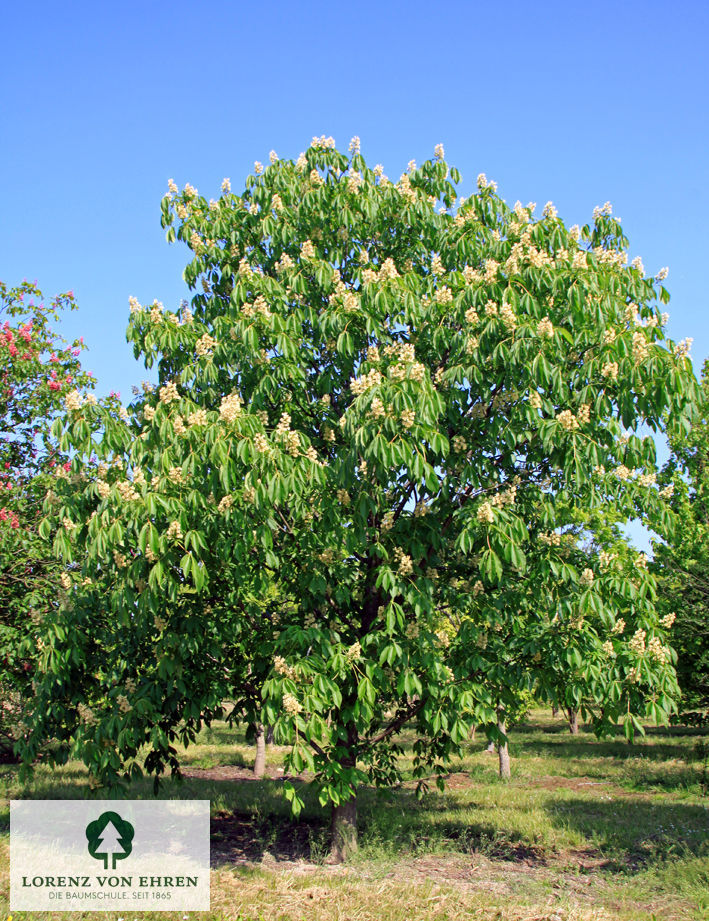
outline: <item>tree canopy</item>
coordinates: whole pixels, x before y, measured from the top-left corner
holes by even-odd
[[[177,769],[174,739],[187,740],[232,697],[243,711],[276,726],[276,738],[291,743],[287,769],[312,771],[323,803],[334,804],[336,851],[353,847],[355,789],[362,783],[391,784],[401,776],[395,739],[404,724],[416,732],[414,776],[440,772],[467,734],[469,722],[495,719],[490,668],[503,672],[511,647],[494,637],[515,638],[515,655],[525,667],[553,668],[556,655],[593,668],[607,722],[652,706],[658,719],[672,711],[674,679],[666,638],[645,573],[577,553],[572,511],[612,505],[619,521],[643,511],[670,521],[656,483],[654,442],[642,430],[686,432],[696,388],[685,344],[667,340],[660,305],[669,295],[636,261],[627,265],[627,239],[606,205],[583,227],[566,227],[550,202],[536,218],[534,204],[508,206],[483,174],[469,198],[456,196],[460,176],[437,146],[434,158],[390,181],[380,166],[368,167],[354,138],[347,155],[323,136],[296,159],[258,164],[238,195],[226,179],[218,200],[171,184],[161,208],[168,241],[180,240],[192,250],[184,276],[196,294],[178,313],[132,300],[128,339],[148,367],[157,364],[159,384],[144,389],[127,409],[67,395],[67,419],[54,429],[62,449],[75,452],[67,478],[59,478],[44,527],[75,574],[70,598],[46,631],[43,676],[37,683],[36,739],[49,731],[79,749],[96,775],[109,782],[138,770],[138,750],[147,743],[149,770]],[[296,787],[287,785],[295,809],[300,802]]]
[[[66,342],[55,330],[63,311],[75,308],[73,293],[67,292],[46,303],[36,285],[26,281],[13,288],[0,281],[0,417],[2,421],[0,432],[0,695],[3,701],[0,713],[0,757],[10,757],[24,713],[23,698],[34,670],[36,621],[54,606],[63,569],[53,557],[50,545],[40,538],[37,530],[42,514],[42,504],[53,470],[68,462],[48,437],[50,425],[63,406],[65,393],[78,388],[83,391],[92,383],[79,364],[83,341]]]

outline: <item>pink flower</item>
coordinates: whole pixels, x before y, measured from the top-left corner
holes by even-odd
[[[60,390],[60,384],[55,381],[50,381],[49,383],[49,387],[50,389],[55,391]]]

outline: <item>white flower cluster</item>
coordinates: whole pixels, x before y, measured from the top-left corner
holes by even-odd
[[[267,453],[269,450],[269,443],[267,437],[262,433],[257,433],[254,437],[253,441],[254,447],[259,454]]]
[[[232,423],[241,412],[241,401],[237,393],[232,393],[222,398],[219,411],[221,420],[227,423]]]
[[[537,326],[537,334],[545,338],[552,339],[554,334],[554,327],[548,316],[546,316],[541,320],[540,320]]]
[[[431,263],[431,271],[432,275],[436,276],[441,275],[445,273],[445,269],[442,261],[440,255],[436,253],[432,258]]]
[[[294,264],[293,259],[287,253],[283,253],[275,265],[276,270],[281,273],[293,268]]]
[[[197,340],[195,348],[196,354],[199,357],[210,356],[217,344],[216,339],[209,334],[207,332]]]
[[[649,656],[659,662],[664,663],[669,660],[669,652],[658,637],[653,637],[649,640],[647,649]]]
[[[547,546],[561,546],[562,540],[562,535],[555,532],[541,532],[538,536],[539,542]]]
[[[580,579],[580,584],[587,587],[593,584],[594,579],[594,575],[593,571],[589,568],[585,568],[582,573]]]
[[[406,174],[402,174],[396,186],[400,194],[409,201],[414,201],[416,198],[416,190],[411,186],[410,177]],[[415,168],[415,165],[414,161],[410,161],[409,168]]]
[[[611,566],[614,560],[614,556],[610,551],[601,550],[598,555],[599,563],[599,568],[603,571],[607,571]]]
[[[466,439],[461,435],[455,435],[452,439],[452,446],[454,451],[458,453],[462,453],[467,450],[468,445]]]
[[[410,429],[414,425],[415,419],[415,411],[411,409],[404,409],[401,414],[401,423],[404,429]]]
[[[394,262],[391,258],[387,258],[382,264],[379,273],[379,277],[386,279],[395,279],[399,277],[398,271]]]
[[[234,500],[233,496],[227,493],[220,501],[217,507],[220,514],[223,514],[231,508],[233,504]]]
[[[655,277],[658,282],[664,281],[667,277],[669,273],[668,267],[662,267],[659,271]]]
[[[208,423],[207,412],[205,409],[200,409],[191,413],[188,418],[188,421],[191,426],[204,426]]]
[[[649,353],[649,349],[650,345],[644,332],[639,329],[634,332],[632,342],[632,346],[633,356],[636,363],[639,363],[646,359]]]
[[[382,400],[378,397],[374,397],[371,403],[369,413],[370,418],[375,420],[379,419],[385,415],[385,409]]]
[[[487,188],[491,188],[494,193],[497,189],[497,183],[493,181],[487,179],[485,173],[480,173],[477,178],[477,185],[480,190]]]
[[[113,553],[113,557],[115,564],[117,568],[122,569],[126,567],[128,563],[126,556],[118,550],[114,548]]]
[[[503,302],[499,309],[499,316],[506,328],[510,331],[514,331],[517,325],[517,319],[511,306]]]
[[[182,468],[178,466],[172,466],[168,472],[168,477],[171,482],[178,485],[184,483],[185,480]]]
[[[453,293],[449,287],[444,285],[438,289],[435,294],[435,301],[440,305],[444,305],[453,302]]]
[[[614,361],[608,361],[602,366],[601,373],[604,378],[608,378],[612,381],[616,381],[618,376],[619,368],[618,362]]]
[[[382,380],[382,374],[376,369],[372,369],[366,374],[358,378],[353,378],[350,383],[350,388],[355,396],[359,396],[368,390],[381,384]]]
[[[651,472],[649,473],[643,473],[638,476],[637,481],[640,486],[646,487],[650,487],[656,485],[656,481],[657,477],[655,472]]]
[[[166,533],[166,538],[169,540],[178,541],[183,538],[183,534],[181,526],[178,521],[173,521],[169,526]]]
[[[477,510],[476,517],[478,522],[483,523],[492,523],[494,520],[494,514],[492,506],[489,501],[483,501]]]
[[[396,547],[393,552],[394,561],[397,565],[397,571],[402,576],[409,576],[413,571],[413,562],[410,556],[404,554],[400,547]]]
[[[362,174],[359,171],[351,169],[348,174],[347,183],[347,188],[350,193],[355,194],[358,192],[363,182]]]
[[[611,632],[614,635],[619,635],[623,633],[626,625],[624,619],[620,617],[615,623]]]
[[[628,643],[628,646],[631,651],[637,655],[640,655],[644,653],[646,646],[645,640],[646,636],[646,631],[642,629],[638,629]]]
[[[335,139],[331,136],[327,137],[323,135],[319,137],[313,136],[310,147],[318,149],[335,149]]]
[[[676,613],[672,612],[666,615],[660,619],[660,624],[667,629],[671,628],[674,623],[676,618]]]
[[[67,394],[64,401],[66,409],[70,411],[80,409],[82,404],[82,399],[78,390],[73,390]]]
[[[529,396],[528,399],[529,404],[532,409],[537,410],[541,409],[542,405],[542,398],[538,391],[532,391]]]
[[[131,481],[126,480],[124,481],[120,481],[116,484],[119,495],[123,501],[133,501],[139,499],[140,497],[134,485]],[[109,484],[103,484],[107,486]]]
[[[605,215],[610,216],[612,213],[612,204],[607,200],[603,206],[596,206],[593,211],[593,218],[596,222],[600,217]]]
[[[685,339],[676,344],[674,348],[674,355],[679,358],[684,358],[688,357],[693,343],[693,338],[685,338]]]
[[[160,402],[167,404],[179,400],[179,395],[176,384],[173,382],[169,382],[160,388],[159,395]],[[148,407],[146,407],[144,412],[147,412]]]
[[[381,531],[385,532],[389,531],[393,528],[394,524],[395,512],[392,510],[388,510],[384,515],[382,519],[381,526]]]
[[[337,498],[340,503],[345,506],[349,506],[351,503],[351,498],[349,492],[345,489],[337,489],[336,494]]]
[[[516,485],[512,485],[496,494],[494,496],[492,500],[492,506],[498,508],[514,504],[516,499],[517,487]]]
[[[311,260],[315,259],[316,255],[315,248],[311,240],[307,239],[301,244],[300,251],[301,258],[307,260]]]
[[[283,707],[286,713],[291,716],[295,716],[303,710],[302,706],[296,698],[292,694],[287,692],[283,696]]]
[[[606,640],[602,645],[602,649],[604,653],[608,656],[612,658],[616,658],[616,655],[612,641]]]
[[[565,430],[571,432],[575,430],[579,427],[579,419],[568,409],[563,409],[555,417]]]

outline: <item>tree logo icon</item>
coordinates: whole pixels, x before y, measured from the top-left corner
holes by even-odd
[[[125,859],[132,852],[132,842],[134,835],[134,827],[117,813],[112,811],[108,811],[103,813],[95,820],[88,824],[85,831],[88,842],[88,850],[91,856],[98,860],[103,859],[105,869],[115,869],[117,860]]]

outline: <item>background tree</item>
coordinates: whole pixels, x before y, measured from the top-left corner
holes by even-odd
[[[49,428],[68,391],[94,385],[80,367],[79,356],[84,344],[79,340],[71,344],[64,341],[53,328],[64,310],[76,309],[71,291],[45,303],[40,289],[26,281],[13,289],[0,281],[0,451],[0,699],[0,758],[11,758],[23,714],[23,701],[34,667],[34,642],[27,642],[36,632],[36,622],[41,613],[51,609],[61,588],[60,579],[63,568],[52,555],[51,546],[39,537],[37,528],[42,515],[42,502],[52,478],[52,471],[67,460],[48,441]]]
[[[238,197],[225,179],[221,198],[207,203],[190,185],[163,198],[163,224],[194,253],[184,278],[199,290],[181,316],[133,301],[128,336],[148,365],[158,362],[159,385],[121,414],[69,395],[67,421],[55,429],[64,450],[73,449],[72,476],[85,478],[85,488],[63,489],[43,529],[55,528],[55,550],[82,570],[45,648],[43,675],[36,685],[36,723],[26,754],[49,732],[64,737],[106,782],[132,772],[141,745],[151,748],[145,766],[156,772],[178,761],[171,741],[189,737],[218,710],[225,688],[222,650],[240,647],[229,674],[230,696],[242,697],[258,671],[263,720],[292,743],[286,769],[311,771],[322,803],[333,805],[333,854],[343,858],[356,847],[356,795],[360,784],[390,785],[402,777],[395,737],[406,724],[415,734],[413,776],[441,775],[467,734],[477,699],[486,699],[489,665],[478,645],[482,631],[513,633],[517,609],[489,603],[485,627],[469,613],[482,596],[559,566],[559,580],[592,600],[594,575],[536,553],[529,526],[553,531],[569,497],[590,508],[611,500],[634,515],[637,501],[660,512],[658,489],[637,484],[654,469],[654,443],[633,433],[639,425],[685,427],[696,385],[683,349],[666,342],[656,297],[667,298],[637,263],[626,268],[625,237],[604,207],[586,228],[566,228],[550,203],[536,220],[531,206],[509,208],[482,174],[471,198],[456,200],[458,173],[444,162],[442,148],[418,169],[412,162],[396,184],[366,165],[355,138],[347,156],[322,137],[296,159],[259,164]],[[244,597],[264,592],[273,581],[299,605],[284,612],[276,631],[244,618]],[[143,644],[130,689],[115,637],[121,631]],[[646,680],[631,652],[618,671],[622,689]],[[557,617],[583,634],[591,626],[561,603]],[[542,628],[526,653],[544,662],[548,636]],[[648,606],[644,630],[665,641],[654,610]],[[302,805],[296,788],[285,786],[295,811]],[[444,609],[456,630],[440,635]],[[531,602],[523,618],[535,621]]]
[[[682,695],[681,718],[693,722],[706,723],[709,718],[709,423],[706,416],[709,403],[709,364],[705,362],[702,370],[700,411],[688,435],[675,434],[670,440],[671,456],[662,474],[665,492],[672,496],[671,504],[679,523],[671,534],[664,533],[665,541],[654,542],[655,568],[660,580],[661,603],[668,622],[674,621],[673,644],[678,654],[677,673]]]

